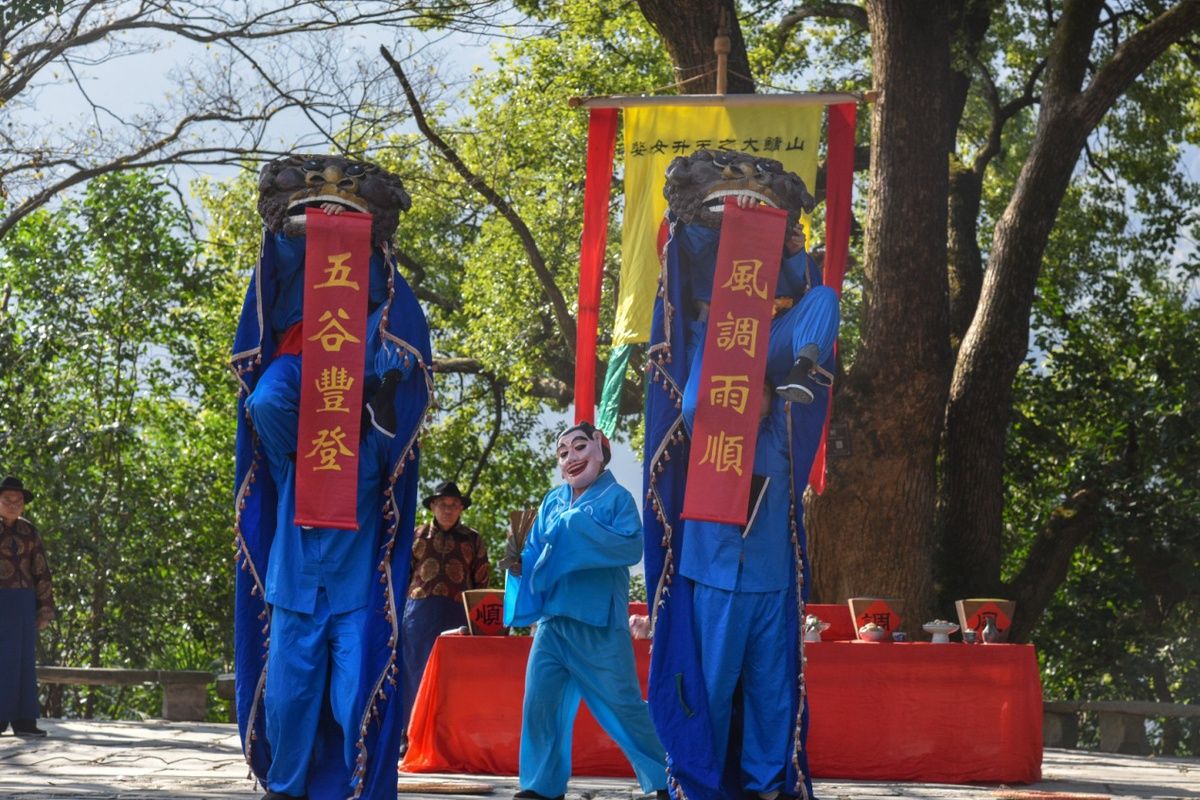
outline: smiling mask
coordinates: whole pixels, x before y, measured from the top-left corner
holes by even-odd
[[[611,452],[604,434],[589,423],[583,422],[569,428],[559,436],[556,446],[556,454],[560,470],[564,481],[571,486],[575,496],[579,495],[598,478],[611,457]]]

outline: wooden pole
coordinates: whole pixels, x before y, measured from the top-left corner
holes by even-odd
[[[788,93],[766,94],[740,94],[724,95],[718,94],[676,95],[618,95],[569,98],[569,107],[602,108],[624,108],[642,106],[721,106],[766,105],[794,106],[801,105],[831,105],[843,103],[875,102],[878,94],[875,90],[863,93]]]
[[[728,57],[731,50],[731,42],[728,28],[727,11],[722,8],[722,17],[717,35],[714,40],[714,51],[717,57],[716,80],[715,94],[720,95],[725,95],[727,91],[728,80]]]

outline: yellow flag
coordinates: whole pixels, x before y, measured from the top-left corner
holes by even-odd
[[[736,150],[777,160],[802,178],[811,193],[814,189],[823,106],[778,107],[774,106],[698,107],[630,107],[624,110],[625,192],[620,290],[613,339],[614,346],[648,341],[660,266],[656,240],[667,206],[663,193],[665,170],[672,159],[702,149]],[[806,239],[812,242],[805,219]]]

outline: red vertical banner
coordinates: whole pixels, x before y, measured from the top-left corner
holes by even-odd
[[[740,209],[733,198],[726,198],[718,248],[691,445],[682,517],[741,525],[746,523],[764,381],[773,305],[788,216],[786,212],[764,206]]]
[[[823,282],[841,295],[848,254],[851,213],[857,106],[853,103],[828,106],[828,134],[825,251]],[[825,488],[826,443],[832,410],[832,396],[828,406],[820,444],[815,456],[809,477],[809,483],[819,495]]]
[[[307,209],[302,366],[296,461],[295,520],[298,525],[356,530],[357,475],[367,330],[366,326],[371,248],[371,215],[349,212],[331,216],[318,209]]]
[[[576,341],[575,402],[575,421],[594,421],[596,370],[595,372],[598,317],[608,225],[610,192],[618,115],[619,108],[595,109],[590,112],[584,199],[584,215],[580,257],[579,286]]]

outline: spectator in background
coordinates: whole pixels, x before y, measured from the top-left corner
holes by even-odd
[[[433,494],[423,499],[424,506],[433,512],[433,521],[416,528],[413,539],[410,578],[402,623],[402,641],[404,665],[403,712],[406,728],[423,673],[435,640],[442,631],[467,625],[467,619],[462,597],[464,590],[487,587],[491,568],[485,543],[478,532],[462,524],[461,515],[470,505],[470,496],[464,496],[454,481],[446,481],[437,486]]]
[[[0,649],[0,733],[6,731],[11,721],[14,734],[23,737],[41,737],[47,734],[35,725],[39,714],[35,661],[37,631],[44,629],[55,616],[51,580],[42,542],[35,526],[22,516],[26,504],[34,498],[19,479],[9,476],[0,481],[0,641],[3,645]]]

